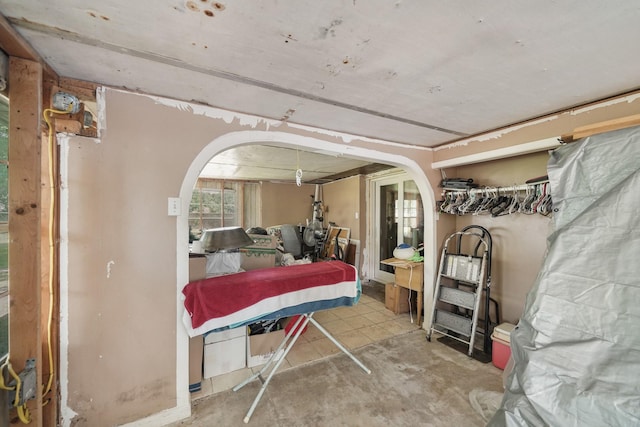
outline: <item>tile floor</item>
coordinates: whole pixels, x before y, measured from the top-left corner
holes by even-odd
[[[413,316],[408,313],[396,315],[385,307],[378,294],[377,298],[363,294],[358,304],[352,307],[342,307],[315,313],[314,318],[340,342],[346,347],[351,350],[361,347],[376,341],[403,334],[419,329],[414,311]],[[341,351],[315,327],[310,324],[307,329],[300,337],[287,356],[279,371],[290,369],[325,357]],[[203,380],[201,390],[191,394],[192,401],[232,388],[262,367],[258,367],[241,369],[230,373]],[[375,291],[371,294],[376,296]]]

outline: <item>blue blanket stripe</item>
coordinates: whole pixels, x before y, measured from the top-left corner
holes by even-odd
[[[357,295],[355,298],[349,297],[343,297],[327,300],[322,300],[304,303],[298,305],[287,307],[277,311],[225,327],[212,330],[204,334],[205,336],[209,333],[232,329],[248,325],[259,321],[268,320],[275,320],[296,315],[309,313],[324,310],[346,306],[354,306],[359,300],[362,292],[360,280],[358,278],[357,283]]]

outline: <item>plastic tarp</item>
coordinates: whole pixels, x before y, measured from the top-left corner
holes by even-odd
[[[502,403],[488,426],[640,426],[640,259],[640,126],[593,136],[559,148],[552,153],[547,167],[554,205],[553,223],[554,229],[548,239],[548,250],[540,272],[527,298],[523,315],[510,339],[515,366],[508,378]]]

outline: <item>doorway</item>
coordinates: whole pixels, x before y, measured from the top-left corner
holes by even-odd
[[[393,251],[400,243],[405,243],[415,248],[419,248],[424,242],[424,228],[425,222],[424,207],[421,194],[415,181],[406,173],[396,173],[391,176],[372,178],[370,189],[371,193],[371,203],[374,214],[372,220],[375,226],[371,227],[372,233],[371,257],[374,261],[373,270],[373,279],[383,283],[392,282],[394,278],[392,266],[380,262],[393,256]]]
[[[255,144],[261,141],[270,143],[274,141],[285,146],[298,147],[312,151],[317,150],[319,146],[325,151],[346,156],[390,164],[404,169],[405,181],[412,181],[421,197],[434,208],[435,200],[433,191],[422,168],[411,158],[392,153],[359,147],[355,145],[333,143],[323,139],[302,136],[284,132],[262,131],[240,131],[226,134],[217,138],[204,147],[191,163],[180,187],[181,214],[177,218],[177,251],[177,296],[181,291],[183,286],[188,280],[188,215],[192,192],[200,172],[211,158],[233,147]],[[181,301],[177,298],[178,315],[177,320],[178,327],[177,340],[177,365],[178,369],[176,382],[179,406],[185,409],[189,407],[188,377],[188,337],[182,325],[182,312]],[[429,236],[435,236],[435,217],[433,208],[426,211],[423,223]],[[431,283],[435,269],[435,262],[428,258],[425,262],[425,283]],[[435,237],[429,241],[431,249],[436,248]],[[428,285],[425,289],[425,300],[430,292]],[[370,222],[368,228],[374,228]],[[425,307],[430,306],[426,300]]]

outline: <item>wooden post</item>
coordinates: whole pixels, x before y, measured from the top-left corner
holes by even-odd
[[[42,311],[41,296],[41,158],[41,123],[43,70],[39,63],[22,59],[11,57],[9,67],[10,74],[9,175],[9,269],[10,295],[10,323],[9,334],[11,363],[17,373],[23,370],[28,359],[35,359],[37,378],[37,391],[36,399],[30,400],[27,405],[31,416],[31,426],[42,426],[42,404],[41,391],[43,362],[41,344],[42,340],[41,315]],[[12,416],[12,424],[23,425],[20,421]]]

